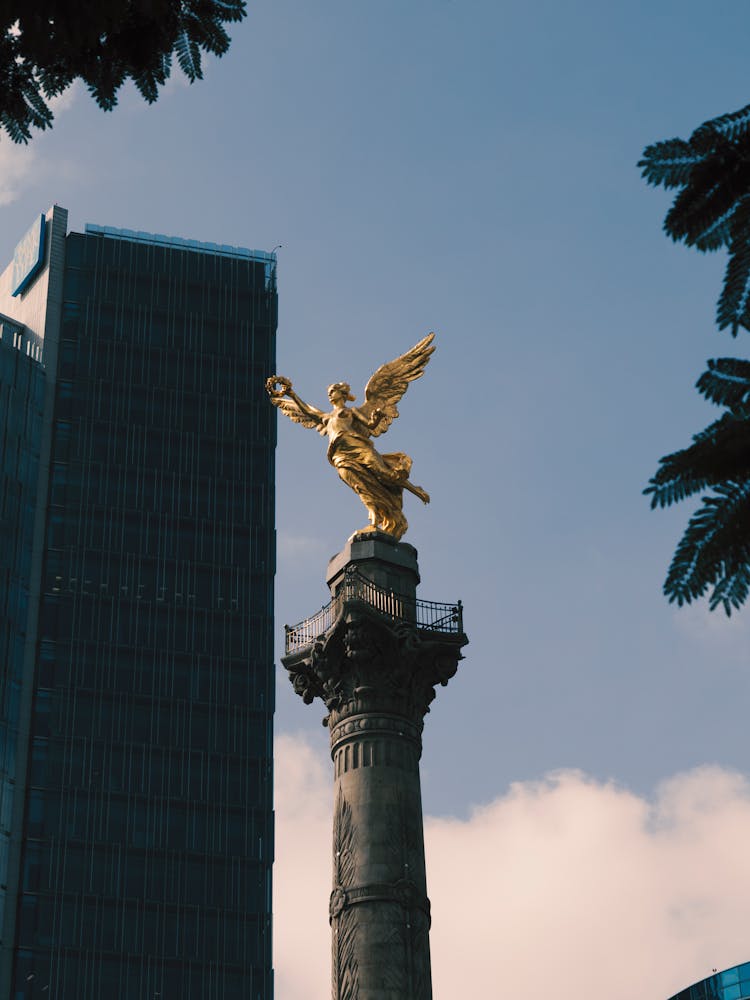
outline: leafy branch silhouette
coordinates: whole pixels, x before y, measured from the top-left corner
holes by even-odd
[[[16,2],[8,4],[0,17],[0,126],[16,144],[29,142],[32,127],[42,130],[52,126],[53,113],[47,101],[65,91],[77,78],[82,79],[99,106],[109,111],[117,104],[117,92],[126,80],[131,78],[145,100],[153,104],[171,72],[173,54],[190,83],[202,78],[201,52],[222,56],[231,43],[224,25],[245,18],[245,0],[121,0],[37,0],[33,3]]]
[[[694,436],[691,446],[662,458],[644,493],[651,496],[651,507],[665,507],[707,490],[676,548],[663,588],[668,598],[682,606],[710,591],[709,608],[723,607],[727,615],[744,604],[750,592],[750,360],[723,358],[711,360],[695,386],[708,401],[726,408],[724,415]],[[750,331],[750,105],[703,123],[687,140],[675,138],[648,145],[638,165],[649,184],[679,190],[664,221],[664,231],[673,239],[704,252],[727,248],[729,256],[722,289],[717,304],[716,322],[720,330],[728,329],[735,338],[741,328]]]

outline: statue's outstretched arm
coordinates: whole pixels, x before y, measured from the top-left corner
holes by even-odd
[[[274,376],[266,380],[266,387],[272,404],[279,409],[295,422],[299,423],[306,427],[317,429],[323,433],[321,426],[325,414],[317,408],[303,401],[294,391],[290,380],[282,376]]]
[[[294,401],[302,413],[307,416],[317,424],[321,422],[322,412],[316,408],[304,402],[291,387],[286,393],[287,397]]]

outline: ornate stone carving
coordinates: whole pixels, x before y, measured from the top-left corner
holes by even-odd
[[[353,886],[345,890],[339,884],[332,890],[329,901],[329,923],[345,909],[358,904],[385,901],[397,903],[406,911],[421,910],[430,921],[430,901],[409,878],[400,878],[394,882],[369,884]]]
[[[355,872],[356,830],[352,821],[352,810],[339,787],[335,806],[333,844],[334,852],[334,876],[335,886],[329,902],[329,913],[334,935],[333,950],[333,1000],[355,1000],[358,996],[358,966],[356,948],[357,922],[346,911],[348,900],[347,886],[352,884]]]
[[[435,695],[435,686],[446,684],[456,672],[465,636],[453,634],[423,633],[409,622],[391,620],[362,601],[344,602],[340,616],[332,628],[308,646],[282,659],[296,691],[308,705],[319,696],[331,713],[323,722],[333,729],[340,720],[354,714],[384,711],[402,715],[420,725]]]
[[[352,884],[355,872],[356,830],[352,821],[352,812],[339,787],[334,818],[334,852],[335,880],[338,886],[344,888]]]
[[[347,892],[339,887],[336,887],[331,893],[329,904],[329,922],[339,915],[348,904],[349,900]]]
[[[339,915],[334,928],[333,967],[332,997],[336,1000],[359,1000],[359,969],[356,948],[356,936],[357,926],[354,914],[350,911],[343,910]]]
[[[421,732],[420,727],[401,716],[373,713],[357,716],[350,716],[331,727],[330,737],[332,745],[336,746],[347,737],[355,738],[361,735],[368,736],[388,735],[395,736],[417,746],[421,739]]]

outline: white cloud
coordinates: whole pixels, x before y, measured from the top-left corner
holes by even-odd
[[[18,198],[22,189],[29,180],[36,158],[32,146],[23,146],[14,144],[4,133],[0,141],[0,206],[10,204]]]
[[[664,1000],[685,986],[717,969],[750,959],[747,928],[750,923],[750,787],[743,777],[714,766],[675,776],[659,787],[650,801],[612,783],[601,783],[572,770],[553,774],[538,782],[519,783],[465,820],[426,818],[428,888],[434,910],[431,938],[434,998],[515,996],[521,1000],[634,1000]],[[302,739],[284,736],[277,743],[277,864],[275,872],[275,959],[278,993],[285,1000],[327,1000],[330,994],[328,896],[330,889],[331,775],[325,752]]]
[[[734,612],[728,618],[722,608],[710,612],[707,601],[703,600],[692,605],[678,609],[674,614],[674,620],[677,631],[693,642],[698,642],[709,655],[706,660],[719,666],[727,662],[741,662],[743,670],[746,664],[748,644],[750,637],[750,612],[746,607]]]
[[[328,918],[328,899],[331,887],[331,822],[332,794],[329,771],[324,756],[301,738],[282,736],[276,739],[275,757],[276,861],[274,869],[274,938],[275,994],[285,1000],[330,1000],[330,948]]]
[[[4,131],[0,135],[0,206],[9,204],[17,200],[28,185],[37,180],[43,172],[49,172],[51,168],[44,158],[37,157],[36,146],[41,137],[47,133],[32,129],[32,137],[29,143],[24,145],[14,143]],[[48,102],[55,118],[52,124],[53,130],[57,125],[60,114],[70,109],[81,89],[79,83],[75,83],[65,91]],[[62,167],[57,158],[53,169],[59,174]]]

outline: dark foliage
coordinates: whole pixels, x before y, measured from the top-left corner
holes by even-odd
[[[663,589],[670,600],[682,605],[710,591],[709,604],[712,610],[722,604],[727,614],[744,603],[750,592],[750,361],[726,358],[708,362],[708,369],[698,380],[697,389],[710,401],[727,409],[723,416],[693,438],[692,446],[664,457],[645,492],[651,496],[652,507],[664,507],[706,491],[675,552]],[[729,328],[734,337],[741,327],[750,330],[750,104],[739,111],[712,119],[696,129],[688,140],[670,139],[647,147],[639,164],[648,183],[679,189],[663,225],[668,235],[704,252],[727,247],[729,256],[723,287],[717,304],[717,323],[720,329]]]
[[[722,416],[694,438],[691,446],[661,459],[659,468],[644,493],[651,495],[651,507],[665,507],[708,489],[714,494],[702,498],[702,505],[693,515],[674,555],[664,586],[665,595],[680,605],[688,603],[713,588],[709,601],[712,610],[721,604],[728,614],[746,600],[750,583],[750,404],[750,362],[729,358],[710,361],[708,369],[697,382],[698,390],[711,401],[728,408]]]
[[[224,24],[241,20],[245,15],[245,0],[31,0],[24,2],[0,0],[0,125],[15,142],[28,142],[32,128],[46,129],[54,119],[47,100],[63,92],[77,77],[83,80],[100,107],[108,111],[116,105],[118,88],[130,77],[148,103],[155,101],[171,70],[172,55],[191,83],[202,77],[201,52],[223,55],[231,43]]]
[[[673,238],[703,251],[710,251],[725,247],[729,249],[729,259],[722,292],[718,302],[717,321],[720,330],[729,327],[734,337],[741,326],[750,330],[750,105],[738,111],[710,120],[694,131],[689,140],[674,139],[658,142],[647,147],[639,164],[645,179],[651,184],[680,189],[664,222],[665,231]]]

